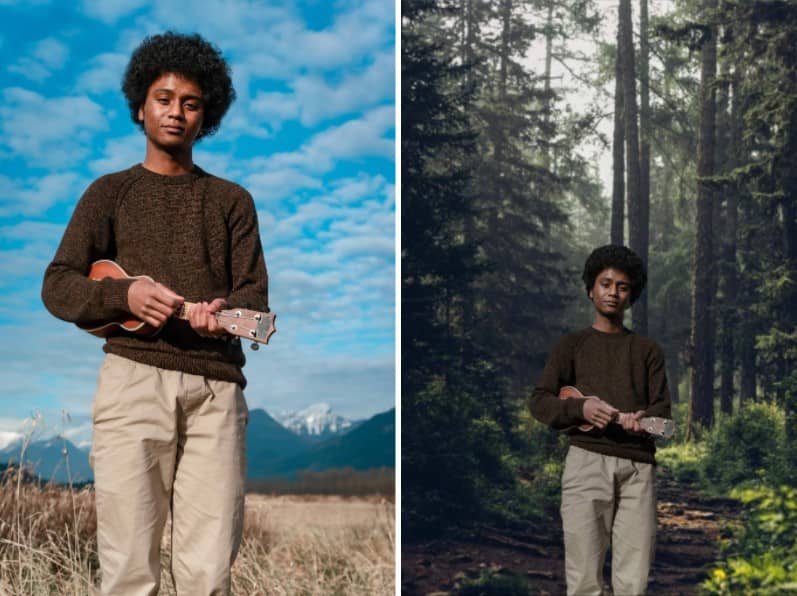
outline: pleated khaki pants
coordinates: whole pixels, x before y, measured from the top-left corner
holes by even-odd
[[[145,365],[109,353],[101,367],[93,409],[94,432],[90,459],[95,475],[98,550],[101,576],[101,594],[117,596],[157,595],[160,582],[160,547],[163,530],[170,508],[172,513],[171,572],[178,595],[197,596],[230,594],[230,569],[240,545],[243,522],[246,430],[248,411],[240,385]]]
[[[601,596],[603,592],[603,567],[608,546],[612,546],[612,588],[614,596],[638,596],[645,593],[655,549],[656,514],[655,470],[653,465],[595,453],[571,445],[568,452],[562,479],[562,496],[561,511],[564,532],[567,596]]]

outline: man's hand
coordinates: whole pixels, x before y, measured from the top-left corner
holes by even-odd
[[[204,302],[200,302],[193,305],[188,315],[188,319],[191,326],[198,334],[207,337],[215,337],[226,333],[224,327],[220,325],[214,313],[215,313],[227,307],[227,302],[221,298],[217,298],[210,303]]]
[[[627,432],[638,434],[642,434],[645,432],[640,423],[641,418],[644,416],[644,411],[642,410],[632,413],[621,413],[619,417],[619,422]]]
[[[616,408],[598,398],[590,398],[584,402],[582,414],[586,422],[600,429],[605,428],[615,417],[620,412]]]
[[[128,305],[132,314],[142,321],[156,328],[163,326],[166,322],[184,302],[184,298],[163,285],[148,279],[142,279],[137,280],[130,285],[128,291]]]

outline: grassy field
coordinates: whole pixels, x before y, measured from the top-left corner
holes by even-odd
[[[394,572],[395,532],[393,503],[378,497],[368,498],[266,496],[253,494],[247,496],[243,542],[233,569],[233,595],[355,595],[393,595],[395,589]],[[98,580],[93,493],[90,488],[75,490],[53,486],[42,487],[23,481],[17,473],[9,472],[0,483],[0,595],[71,595],[92,594],[94,583]],[[161,594],[174,595],[169,574],[168,535],[166,530],[162,558]]]

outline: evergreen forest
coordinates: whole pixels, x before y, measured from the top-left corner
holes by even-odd
[[[558,513],[559,483],[567,439],[531,419],[527,401],[553,345],[564,334],[590,325],[593,311],[580,278],[586,256],[596,247],[609,243],[629,245],[648,265],[648,287],[627,316],[626,326],[657,341],[664,350],[677,433],[658,447],[659,477],[695,494],[738,502],[739,516],[716,538],[716,559],[694,585],[712,594],[797,592],[797,176],[797,1],[765,0],[401,0],[401,453],[402,542],[409,545],[441,539],[472,539],[499,528],[527,532]],[[469,593],[536,593],[533,579],[521,578],[519,591]],[[487,574],[456,583],[463,594],[469,582],[507,581]]]

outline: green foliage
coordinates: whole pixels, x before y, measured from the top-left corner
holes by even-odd
[[[745,405],[738,414],[730,416],[720,416],[715,426],[705,436],[705,455],[702,465],[704,477],[713,490],[725,491],[754,477],[765,477],[769,471],[775,474],[779,473],[773,465],[777,462],[777,457],[786,447],[784,417],[783,410],[771,403],[753,403]]]
[[[561,475],[569,443],[566,435],[555,431],[532,417],[525,408],[521,419],[524,427],[524,449],[516,453],[514,467],[522,485],[522,491],[528,504],[525,514],[527,519],[539,518],[550,514],[551,509],[558,504],[561,492]]]
[[[724,547],[726,560],[712,570],[710,577],[703,585],[709,594],[723,595],[730,594],[783,594],[797,592],[797,488],[784,486],[773,488],[760,486],[756,488],[736,489],[731,494],[745,504],[744,525]]]
[[[700,482],[702,475],[703,459],[705,455],[705,449],[704,444],[691,442],[689,443],[676,443],[657,450],[656,459],[661,468],[672,474],[673,478],[682,484],[694,484]]]
[[[456,592],[457,596],[531,596],[537,592],[533,591],[526,578],[518,575],[503,573],[497,573],[491,570],[483,572],[478,578],[467,578],[462,581],[459,588]]]
[[[402,420],[402,511],[405,536],[410,537],[421,537],[438,534],[449,528],[464,528],[484,520],[489,514],[491,504],[500,501],[498,494],[511,486],[514,480],[506,461],[508,449],[498,425],[485,414],[483,404],[465,389],[447,385],[442,379],[436,379],[420,392],[403,397]]]

